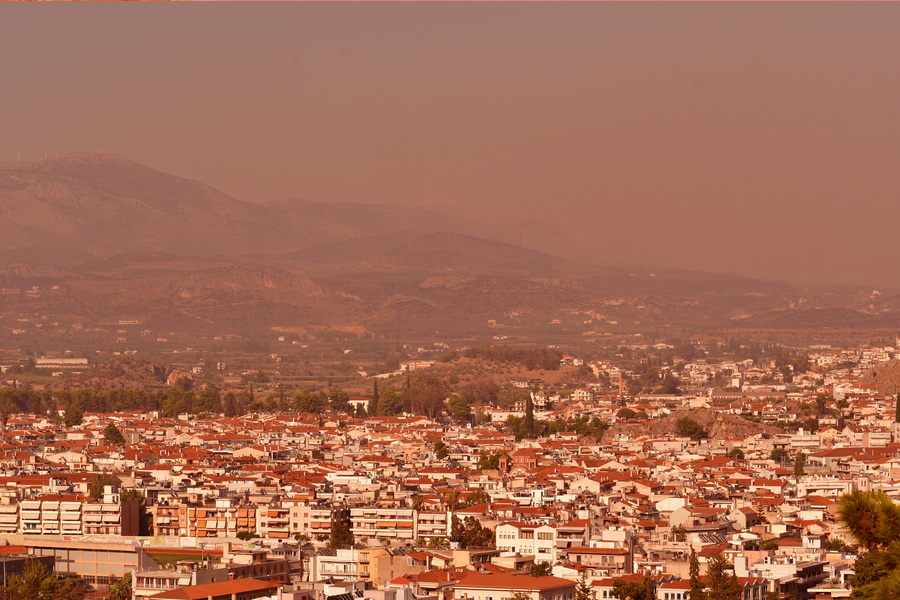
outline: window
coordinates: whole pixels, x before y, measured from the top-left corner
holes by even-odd
[[[534,532],[522,532],[521,535],[521,539],[534,539]]]
[[[552,532],[539,532],[538,535],[538,539],[541,540],[551,540],[553,539]]]

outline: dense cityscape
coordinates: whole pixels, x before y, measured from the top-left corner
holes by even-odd
[[[0,460],[0,600],[899,600],[900,586],[900,261],[895,261],[900,213],[900,77],[900,2],[178,2],[0,2]]]
[[[357,378],[353,394],[337,386],[285,396],[276,371],[217,372],[204,379],[202,364],[170,372],[169,387],[158,391],[79,389],[56,390],[27,380],[90,368],[85,358],[43,357],[4,364],[8,387],[0,392],[4,415],[0,520],[8,572],[22,571],[22,556],[41,557],[61,581],[76,579],[91,594],[180,599],[198,597],[376,598],[501,599],[516,593],[538,600],[585,598],[686,598],[692,585],[704,587],[713,599],[730,585],[745,598],[848,598],[859,578],[857,560],[866,544],[840,516],[841,499],[878,489],[890,498],[899,494],[897,345],[776,349],[776,358],[723,359],[710,355],[706,346],[656,344],[614,350],[612,360],[568,355],[556,349],[491,346],[444,351],[433,359],[405,359],[396,372]],[[463,380],[449,371],[454,365],[472,376]],[[735,344],[731,354],[751,351]]]

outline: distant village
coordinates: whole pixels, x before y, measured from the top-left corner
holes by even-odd
[[[546,390],[538,378],[510,381],[523,392],[509,406],[482,406],[480,419],[459,420],[442,411],[431,417],[409,413],[378,415],[367,396],[350,395],[346,412],[257,411],[237,416],[183,414],[169,418],[156,411],[87,412],[70,427],[51,415],[20,413],[5,416],[0,455],[0,552],[5,577],[21,571],[26,560],[42,560],[57,577],[77,578],[89,591],[106,598],[124,582],[131,597],[165,600],[269,598],[291,600],[575,600],[625,598],[624,586],[646,586],[657,600],[689,600],[697,566],[701,586],[715,593],[714,570],[724,565],[737,583],[741,600],[850,598],[859,544],[838,519],[839,498],[848,492],[881,489],[891,498],[900,496],[900,417],[897,398],[862,382],[867,374],[900,355],[897,346],[851,348],[809,347],[804,370],[775,362],[686,360],[678,364],[676,385],[663,389],[672,369],[660,369],[658,393],[628,393],[632,373],[611,361],[563,355],[560,368],[588,368],[595,380],[564,394]],[[600,436],[560,427],[539,436],[502,426],[511,421],[604,423]],[[45,368],[84,367],[82,359],[44,359]],[[429,371],[434,360],[406,362],[401,371]]]

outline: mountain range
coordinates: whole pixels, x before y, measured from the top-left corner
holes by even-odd
[[[317,202],[292,198],[261,205],[238,200],[202,183],[166,174],[105,151],[61,155],[34,162],[0,164],[0,319],[12,322],[25,316],[85,327],[126,321],[157,332],[256,335],[278,329],[314,339],[328,332],[348,332],[371,337],[523,335],[602,337],[640,332],[678,336],[726,331],[768,335],[785,331],[847,335],[895,332],[899,325],[900,295],[852,287],[803,286],[718,274],[646,268],[628,268],[583,264],[545,252],[553,236],[541,236],[540,250],[516,244],[535,224],[482,222],[453,207],[439,204],[412,206]],[[22,327],[1,327],[0,344],[15,344],[26,335]]]

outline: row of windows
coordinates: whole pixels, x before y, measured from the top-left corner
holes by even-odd
[[[546,596],[541,596],[541,600],[573,600],[574,596],[574,593],[570,592],[569,593],[552,595]],[[494,600],[493,596],[476,596],[476,600]],[[510,596],[502,596],[497,600],[510,600]]]

